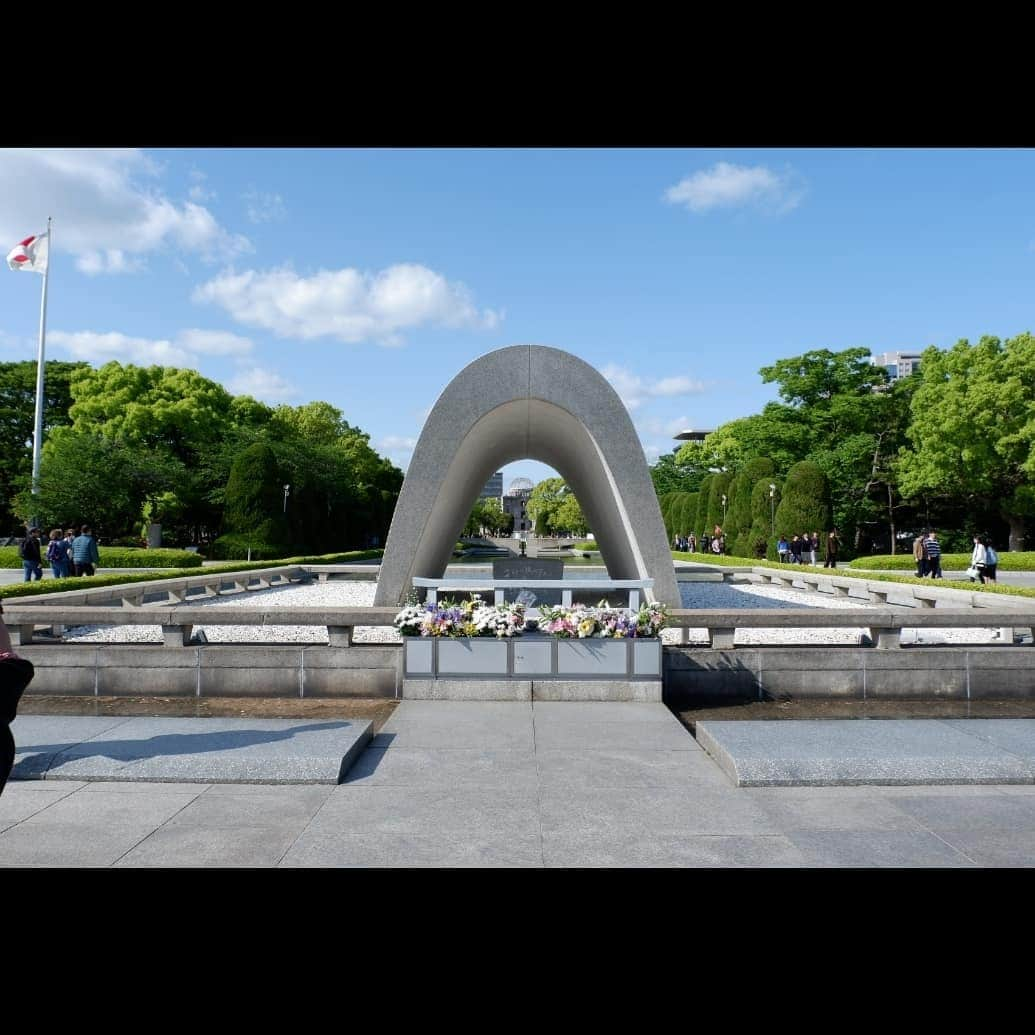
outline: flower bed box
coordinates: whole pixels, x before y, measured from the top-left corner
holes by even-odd
[[[628,674],[630,641],[624,640],[592,639],[559,639],[557,646],[557,665],[556,674],[567,676],[585,676],[591,678],[597,678],[603,676],[620,676],[624,677]]]
[[[446,679],[488,677],[507,680],[549,679],[624,680],[659,680],[661,676],[661,640],[656,638],[614,639],[599,638],[561,639],[534,634],[517,638],[481,638],[405,637],[405,677],[421,679]]]
[[[458,638],[454,639],[439,639],[437,643],[437,674],[442,676],[465,675],[489,675],[506,677],[508,673],[508,643],[504,640],[485,638]]]

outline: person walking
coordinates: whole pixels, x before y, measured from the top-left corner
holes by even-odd
[[[66,566],[69,577],[73,577],[77,574],[75,568],[72,545],[76,536],[76,532],[74,528],[70,528],[65,531],[63,542],[65,547],[66,561]]]
[[[973,537],[973,549],[968,570],[976,572],[970,576],[970,582],[984,582],[984,574],[987,564],[987,558],[986,549],[979,536],[975,534]]]
[[[79,536],[73,540],[72,547],[76,576],[94,575],[95,571],[94,565],[99,564],[99,555],[96,540],[92,537],[90,526],[84,525]]]
[[[928,572],[928,566],[924,548],[925,536],[922,532],[914,541],[913,546],[913,556],[917,563],[916,577],[921,578],[926,576]]]
[[[924,544],[924,555],[927,562],[928,572],[932,579],[944,577],[941,570],[940,561],[941,549],[935,533],[932,529],[928,534]]]
[[[811,565],[815,566],[817,563],[817,557],[820,546],[819,534],[818,531],[813,531],[809,544],[810,560]]]
[[[980,539],[981,544],[985,547],[986,555],[986,566],[982,574],[982,581],[985,583],[995,583],[999,558],[997,553],[992,545],[990,538],[986,536]]]
[[[688,537],[688,550],[691,554],[696,552],[697,542],[695,534],[691,532]]]
[[[23,539],[20,549],[20,555],[23,562],[24,576],[24,583],[32,582],[34,577],[36,581],[42,580],[43,575],[41,561],[40,543],[38,536],[41,530],[37,526],[28,530],[27,536]]]
[[[837,558],[840,545],[840,540],[836,527],[828,533],[826,548],[826,558],[824,567],[836,568]]]
[[[792,539],[789,547],[792,563],[801,564],[802,552],[802,544],[800,536],[795,534]]]
[[[787,563],[789,555],[789,545],[784,535],[781,534],[778,541],[777,548],[779,559],[781,563]]]
[[[46,555],[47,559],[51,566],[53,578],[59,578],[67,577],[69,573],[69,563],[66,545],[61,528],[51,529]]]

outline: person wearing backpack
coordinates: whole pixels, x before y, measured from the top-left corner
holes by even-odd
[[[69,577],[69,566],[66,543],[61,528],[51,530],[49,534],[49,543],[47,548],[46,557],[51,566],[53,577],[58,578]]]
[[[23,562],[24,576],[24,582],[31,582],[34,576],[37,581],[42,580],[43,575],[41,563],[40,543],[37,537],[41,530],[39,528],[33,527],[22,541],[20,548],[20,555]]]
[[[984,569],[981,573],[983,583],[995,583],[999,558],[988,537],[981,537],[980,542],[985,547],[986,559],[986,564]]]

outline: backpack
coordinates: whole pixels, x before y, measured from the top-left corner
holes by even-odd
[[[20,545],[20,555],[23,560],[35,560],[26,550],[32,538],[27,536]]]
[[[990,545],[986,550],[986,559],[987,565],[992,566],[998,565],[999,558],[997,553]]]
[[[51,540],[48,546],[46,556],[49,563],[60,563],[66,560],[63,540]]]

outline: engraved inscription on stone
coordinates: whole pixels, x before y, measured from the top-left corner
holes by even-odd
[[[563,559],[547,558],[524,558],[511,557],[493,560],[493,579],[518,579],[533,583],[538,580],[563,580],[564,563]],[[513,587],[505,590],[504,598],[508,603],[517,601],[528,607],[540,605],[558,605],[561,601],[561,589],[535,589],[534,584],[524,588]]]

